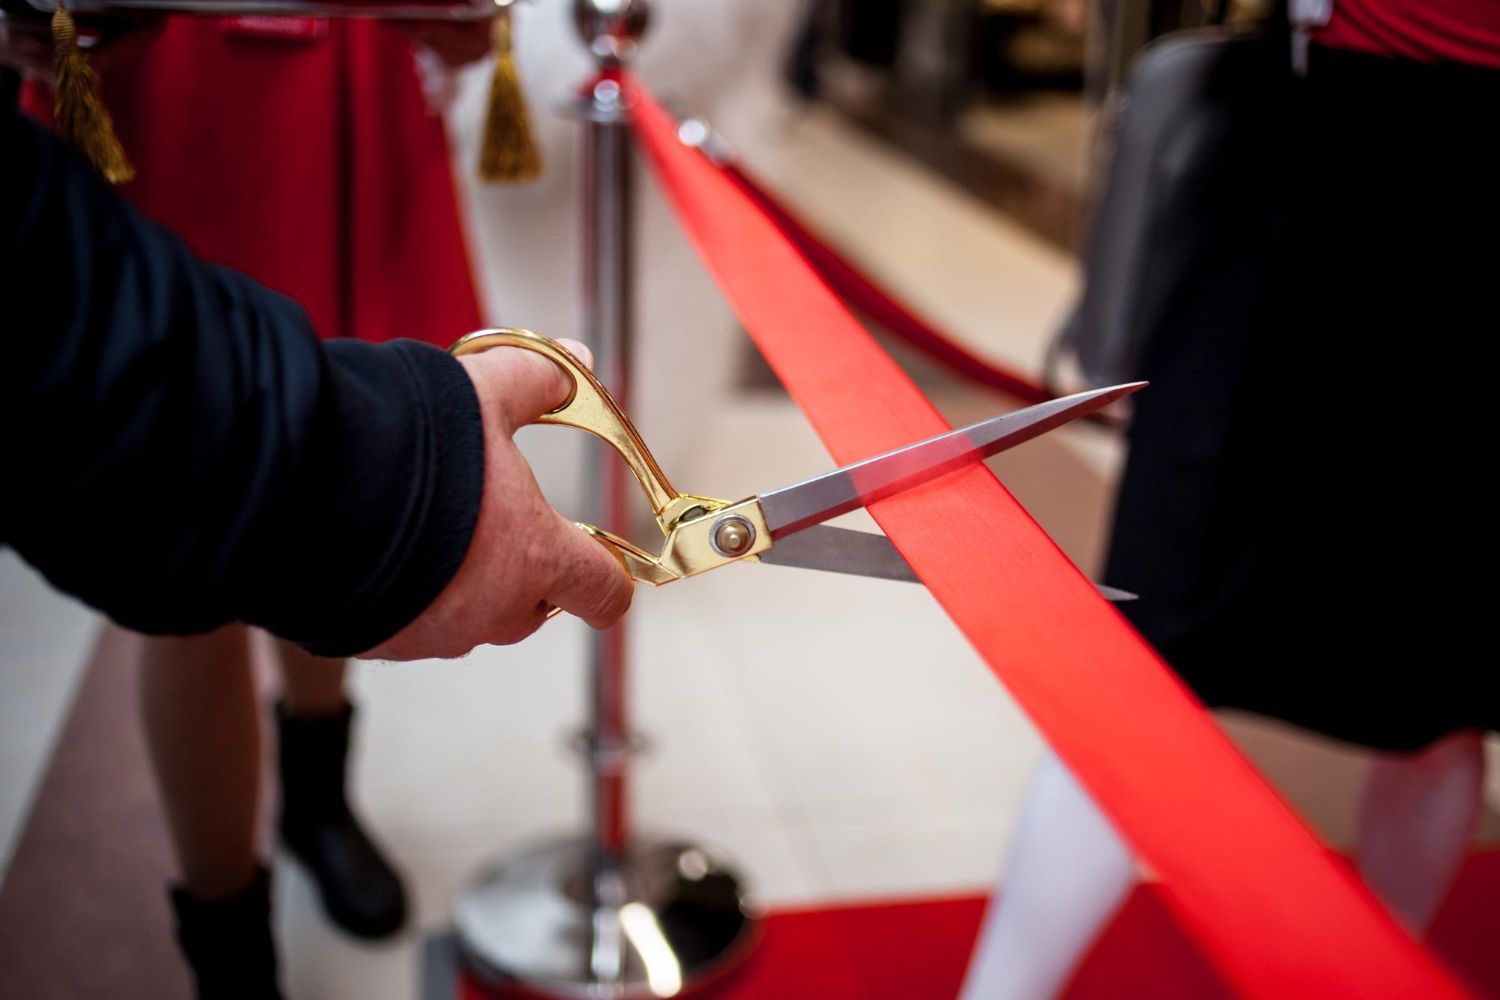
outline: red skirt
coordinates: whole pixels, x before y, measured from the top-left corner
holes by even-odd
[[[322,337],[347,336],[375,342],[406,336],[444,346],[483,323],[468,260],[442,119],[425,106],[408,37],[390,23],[276,18],[197,19],[173,18],[133,65],[113,69],[102,82],[103,95],[138,178],[121,189],[145,214],[177,232],[202,258],[238,269],[303,304]]]

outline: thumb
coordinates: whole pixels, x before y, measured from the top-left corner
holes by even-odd
[[[570,338],[558,338],[555,342],[566,350],[592,371],[594,367],[595,360],[592,352],[588,346],[581,342]]]
[[[483,380],[485,393],[495,402],[510,431],[534,422],[541,416],[563,405],[575,391],[572,373],[540,353],[522,348],[500,348],[463,358],[470,366],[470,371]],[[559,340],[559,344],[588,366],[592,365],[592,355],[585,346],[575,341]]]
[[[558,516],[558,534],[554,542],[558,571],[547,598],[549,603],[583,619],[594,628],[605,628],[615,623],[629,608],[634,594],[634,582],[617,556],[574,524]]]

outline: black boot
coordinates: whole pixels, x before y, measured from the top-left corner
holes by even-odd
[[[270,922],[269,878],[265,868],[258,868],[254,883],[234,895],[205,902],[194,899],[180,887],[171,891],[171,902],[177,917],[177,937],[194,975],[198,1000],[282,1000],[277,981],[277,963]]]
[[[366,834],[348,804],[345,791],[345,767],[353,709],[347,705],[339,715],[297,718],[277,705],[282,806],[279,825],[281,839],[292,855],[304,864],[317,885],[327,914],[340,927],[359,938],[382,938],[398,932],[406,917],[405,891],[399,876]]]

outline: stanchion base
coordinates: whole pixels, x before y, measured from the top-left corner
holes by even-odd
[[[596,865],[591,845],[582,839],[552,842],[491,864],[461,898],[455,910],[455,927],[464,959],[483,980],[527,994],[576,1000],[629,1000],[687,995],[728,971],[749,953],[758,924],[740,879],[715,853],[692,844],[644,839],[634,844],[618,865]]]

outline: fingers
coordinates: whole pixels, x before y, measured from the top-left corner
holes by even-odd
[[[508,433],[534,422],[542,415],[561,406],[569,399],[574,387],[572,376],[558,364],[533,351],[513,348],[491,350],[462,361],[471,361],[483,380],[483,392],[493,401]]]
[[[538,417],[563,405],[571,396],[575,386],[572,374],[556,362],[537,352],[520,348],[501,348],[461,358],[482,394],[493,401],[509,432],[536,421]],[[559,344],[591,368],[593,357],[587,347],[577,341],[559,340]]]
[[[569,338],[559,338],[555,342],[564,348],[588,368],[593,371],[595,359],[590,349],[582,342]]]
[[[618,558],[577,526],[559,517],[557,534],[554,542],[557,561],[556,577],[548,596],[550,603],[582,619],[595,628],[604,628],[613,624],[629,609],[635,585]]]
[[[552,607],[543,599],[536,602],[529,607],[512,614],[484,640],[489,644],[501,646],[515,644],[529,637],[544,625],[548,618]]]

